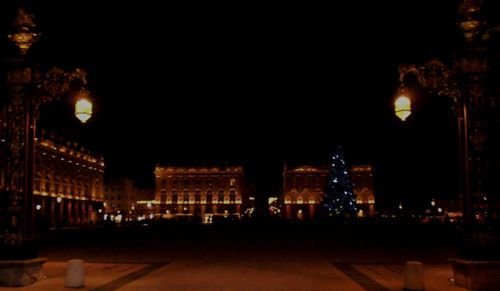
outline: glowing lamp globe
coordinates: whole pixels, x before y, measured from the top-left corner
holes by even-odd
[[[395,104],[395,115],[403,121],[405,121],[411,114],[411,100],[407,97],[403,95],[400,95],[396,100],[394,104]]]
[[[92,114],[92,104],[89,100],[85,98],[81,98],[76,102],[75,107],[75,116],[83,123],[85,123],[91,118]]]

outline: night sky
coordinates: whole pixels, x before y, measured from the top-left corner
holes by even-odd
[[[398,81],[397,67],[401,62],[418,63],[434,57],[448,59],[453,49],[460,45],[460,37],[455,30],[457,1],[413,0],[388,2],[384,5],[374,1],[346,1],[327,4],[228,4],[174,4],[162,1],[150,1],[40,0],[31,2],[30,6],[37,17],[43,37],[33,50],[33,55],[44,63],[88,69],[91,89],[94,93],[95,116],[83,127],[71,115],[72,108],[69,101],[45,109],[40,125],[105,154],[108,177],[127,176],[136,179],[140,185],[153,187],[153,166],[158,162],[175,165],[243,164],[250,180],[256,187],[258,196],[273,194],[280,190],[283,161],[288,160],[290,164],[327,164],[329,154],[338,143],[344,145],[350,163],[369,163],[375,165],[376,195],[383,206],[395,206],[402,200],[426,200],[431,197],[446,197],[457,193],[457,159],[455,122],[446,98],[420,95],[411,117],[404,125],[394,116],[392,104]],[[5,38],[5,27],[16,1],[5,0],[0,4],[1,34]]]

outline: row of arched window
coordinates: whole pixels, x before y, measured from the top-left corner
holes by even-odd
[[[182,194],[184,195],[188,195],[192,193],[190,189],[186,188],[182,190]],[[176,188],[175,188],[171,190],[171,193],[172,195],[176,195],[180,194],[178,189]],[[200,189],[195,189],[194,192],[195,195],[200,195],[202,194],[202,190]],[[206,196],[207,195],[211,195],[214,194],[213,190],[209,189],[205,191]],[[228,193],[231,194],[237,194],[237,190],[235,189],[229,189]],[[217,194],[224,194],[226,193],[224,189],[219,189],[217,192]],[[166,193],[166,190],[162,188],[161,193]]]

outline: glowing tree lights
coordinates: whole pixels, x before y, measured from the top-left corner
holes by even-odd
[[[324,193],[323,201],[323,205],[328,216],[333,217],[333,216],[340,217],[354,217],[356,212],[355,196],[353,193],[353,187],[348,170],[348,167],[345,161],[344,153],[340,145],[333,154],[331,158],[330,170],[330,174],[327,186]]]

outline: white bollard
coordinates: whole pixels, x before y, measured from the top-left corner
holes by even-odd
[[[406,261],[405,274],[405,284],[404,289],[407,290],[424,290],[423,266],[422,262],[415,261],[408,261],[407,263]]]
[[[76,288],[83,287],[84,285],[84,267],[83,265],[84,261],[79,259],[75,259],[68,261],[66,274],[65,281],[65,287]]]

